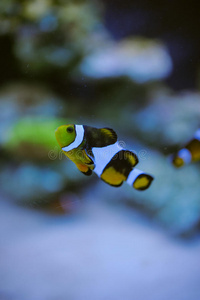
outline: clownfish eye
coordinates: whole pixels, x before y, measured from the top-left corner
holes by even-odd
[[[73,131],[73,127],[69,127],[65,130],[69,133],[72,133]]]

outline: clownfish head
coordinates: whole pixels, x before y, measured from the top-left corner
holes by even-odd
[[[63,125],[57,128],[55,132],[55,134],[57,141],[61,148],[68,146],[75,141],[76,135],[75,125],[74,124],[71,124],[67,125]]]

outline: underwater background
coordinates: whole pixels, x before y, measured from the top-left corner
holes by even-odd
[[[177,169],[171,164],[171,155],[183,146],[200,126],[200,36],[199,5],[193,0],[187,3],[178,0],[162,3],[158,1],[76,0],[37,0],[29,1],[9,0],[0,2],[0,207],[0,300],[132,300],[157,299],[200,300],[200,237],[200,162]],[[55,139],[55,128],[68,123],[85,124],[96,127],[110,127],[116,131],[121,145],[136,152],[139,158],[139,168],[153,175],[155,179],[150,188],[143,192],[137,191],[124,184],[121,188],[110,187],[93,175],[89,178],[80,173],[74,164],[63,155]]]

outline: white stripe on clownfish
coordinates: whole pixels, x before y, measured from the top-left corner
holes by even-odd
[[[126,181],[128,185],[129,184],[131,186],[132,186],[138,176],[142,174],[146,174],[144,172],[138,169],[134,168],[129,174],[129,175]]]
[[[100,177],[104,169],[113,157],[116,154],[121,150],[123,149],[119,144],[117,141],[116,143],[105,147],[100,147],[102,148],[96,147],[92,148],[92,150],[94,157],[95,163],[95,167],[93,171]]]
[[[62,148],[62,150],[66,152],[78,147],[82,142],[84,137],[84,130],[83,125],[75,125],[76,136],[74,142],[70,144],[71,145]]]

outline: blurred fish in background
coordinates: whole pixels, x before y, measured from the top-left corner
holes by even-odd
[[[174,155],[172,157],[172,163],[177,167],[182,167],[182,166],[191,162],[195,162],[200,161],[200,129],[198,129],[195,133],[193,138],[181,149]]]
[[[0,275],[2,279],[0,285],[0,299],[16,300],[73,299],[101,300],[105,299],[152,300],[174,298],[182,300],[200,300],[199,273],[200,171],[195,138],[195,150],[193,143],[182,147],[188,151],[180,154],[187,160],[196,160],[196,164],[188,164],[176,170],[169,160],[169,155],[180,152],[182,145],[189,141],[199,126],[200,112],[199,69],[200,40],[199,29],[199,4],[194,1],[184,2],[178,0],[162,3],[158,1],[78,0],[38,0],[28,1],[10,0],[0,2],[0,57],[1,63],[0,86],[0,247]],[[140,162],[140,167],[146,174],[152,174],[156,179],[147,191],[140,192],[124,185],[118,190],[105,184],[92,175],[89,179],[82,175],[70,161],[66,160],[55,138],[55,129],[64,124],[84,124],[99,128],[114,128],[118,134],[118,140],[121,147],[136,153]]]

